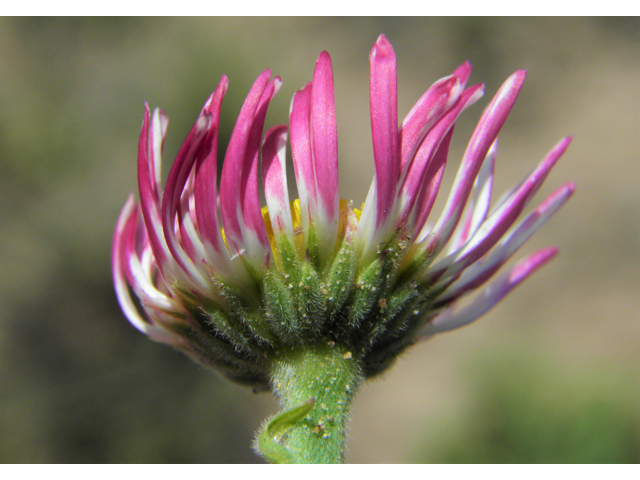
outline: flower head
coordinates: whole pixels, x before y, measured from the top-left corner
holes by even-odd
[[[113,245],[113,273],[119,304],[132,324],[153,339],[174,346],[237,381],[268,389],[270,359],[301,346],[341,345],[358,361],[365,377],[382,372],[407,346],[422,338],[465,325],[485,313],[517,285],[558,253],[554,247],[538,251],[494,279],[494,274],[537,229],[564,204],[574,191],[574,183],[564,184],[525,217],[520,216],[570,142],[564,137],[523,181],[490,206],[498,134],[516,100],[526,75],[521,69],[509,77],[486,108],[468,144],[441,216],[430,216],[441,183],[456,120],[461,113],[483,96],[483,85],[466,86],[472,67],[467,61],[448,76],[435,82],[416,103],[402,123],[398,124],[396,60],[392,46],[382,34],[370,53],[370,101],[375,177],[361,211],[338,197],[338,150],[331,60],[327,52],[320,53],[311,82],[292,96],[289,125],[276,125],[263,134],[266,111],[282,82],[268,70],[257,77],[241,109],[225,154],[218,192],[217,169],[217,143],[221,104],[229,83],[225,75],[195,121],[172,167],[163,193],[160,181],[160,159],[168,121],[162,110],[151,112],[146,105],[138,153],[139,205],[130,195],[117,223]],[[286,149],[288,135],[299,197],[291,203],[287,188]],[[474,298],[459,309],[459,297],[478,291]],[[129,286],[139,299],[143,316],[131,297]],[[260,205],[260,175],[267,206]]]

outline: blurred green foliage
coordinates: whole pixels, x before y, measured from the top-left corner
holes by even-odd
[[[499,359],[479,355],[475,367],[468,372],[468,377],[472,379],[464,422],[440,427],[448,430],[435,450],[417,453],[415,460],[437,463],[640,463],[640,392],[637,387],[637,379],[625,377],[618,372],[584,372],[578,376],[568,371],[554,370],[547,360],[528,358],[521,353],[512,353]]]

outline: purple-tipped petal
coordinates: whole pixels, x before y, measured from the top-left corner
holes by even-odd
[[[552,168],[569,146],[571,140],[568,136],[559,142],[540,163],[537,167],[517,189],[496,209],[492,213],[465,245],[452,254],[444,258],[432,266],[425,280],[432,280],[453,275],[461,271],[485,254],[491,247],[497,243],[504,234],[512,225],[544,181]]]
[[[412,160],[425,135],[444,114],[458,99],[462,90],[459,79],[452,75],[436,81],[416,103],[404,120],[399,133],[401,145],[401,172],[405,169],[407,164]]]
[[[131,235],[132,229],[134,233],[138,222],[137,218],[138,212],[132,195],[130,195],[118,219],[114,235],[112,247],[112,272],[117,299],[123,312],[129,321],[135,328],[157,341],[174,345],[181,343],[181,339],[178,335],[146,322],[139,313],[131,297],[126,279],[124,267],[126,260],[125,256],[127,248],[126,241],[127,235]]]
[[[455,305],[451,306],[425,326],[419,336],[428,336],[461,327],[470,323],[478,318],[491,309],[513,289],[538,269],[548,262],[557,254],[558,250],[553,247],[548,247],[535,253],[519,263],[514,267],[489,283],[477,297],[473,299],[471,303],[458,311],[455,311]]]
[[[195,199],[195,217],[197,221],[200,237],[210,258],[206,259],[212,264],[219,264],[221,257],[226,259],[226,248],[221,238],[217,202],[217,145],[218,141],[220,112],[221,104],[227,90],[229,82],[228,78],[223,75],[216,89],[205,105],[203,112],[211,116],[211,126],[206,138],[204,139],[202,148],[196,164],[194,191]]]
[[[262,150],[262,174],[266,201],[272,226],[275,233],[284,233],[293,239],[293,228],[288,191],[286,169],[286,159],[287,125],[281,125],[270,128],[265,135]],[[280,238],[276,234],[276,241]]]
[[[373,47],[370,54],[370,101],[373,150],[376,172],[376,188],[377,194],[376,211],[376,229],[381,229],[393,211],[401,171],[397,111],[397,91],[396,58],[392,47],[384,35],[380,35]]]
[[[519,70],[509,77],[501,87],[484,112],[473,134],[466,150],[444,210],[429,239],[426,248],[435,256],[440,252],[449,240],[460,218],[481,165],[513,106],[524,81],[526,74],[525,70]]]
[[[249,249],[250,254],[259,256],[265,241],[268,249],[268,241],[264,224],[260,227],[256,220],[256,214],[253,210],[258,209],[257,214],[262,222],[257,194],[257,158],[266,108],[275,90],[275,84],[269,81],[271,70],[266,70],[255,81],[242,107],[228,146],[223,166],[220,189],[221,213],[226,239],[232,252],[240,254]]]
[[[322,217],[319,222],[327,237],[328,243],[330,238],[335,238],[337,234],[339,207],[338,180],[338,163],[337,140],[333,74],[330,56],[327,52],[322,52],[317,61],[313,78],[311,98],[311,129],[314,169],[316,181],[318,208],[318,212]]]
[[[457,280],[450,285],[444,293],[438,297],[438,302],[449,300],[461,295],[470,290],[477,288],[489,279],[531,236],[545,224],[547,220],[561,208],[571,196],[575,190],[575,183],[567,183],[556,190],[529,215],[502,237],[500,241],[486,257],[468,267]],[[434,289],[438,290],[438,284]]]

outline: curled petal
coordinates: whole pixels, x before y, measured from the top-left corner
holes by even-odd
[[[138,212],[132,195],[130,195],[118,219],[114,235],[112,247],[112,271],[117,298],[123,312],[129,321],[135,328],[157,341],[174,345],[180,344],[182,340],[178,335],[145,321],[138,311],[131,297],[128,287],[124,270],[126,250],[126,240],[127,232],[135,231]]]
[[[269,104],[280,88],[282,83],[279,77],[275,77],[267,85],[260,100],[255,116],[250,138],[245,155],[245,161],[241,183],[241,203],[244,229],[243,233],[244,243],[250,254],[263,266],[268,265],[271,254],[271,249],[261,209],[258,177],[259,173],[259,156],[265,120]]]
[[[431,211],[435,202],[439,190],[446,165],[451,141],[454,130],[453,125],[439,145],[429,161],[424,172],[423,184],[417,186],[419,190],[412,209],[408,201],[406,205],[406,209],[401,218],[413,214],[413,234],[416,235],[424,229]],[[417,157],[423,155],[422,148]],[[402,199],[409,199],[408,195]]]
[[[333,252],[337,237],[339,213],[337,137],[333,80],[333,74],[330,56],[327,52],[322,52],[318,58],[314,72],[313,81],[294,94],[290,114],[290,129],[293,161],[300,199],[303,230],[308,241],[311,233],[310,225],[318,238],[313,242],[317,247],[321,266],[328,261]]]
[[[205,248],[196,229],[196,217],[193,215],[194,209],[189,206],[194,204],[194,198],[193,187],[195,176],[195,169],[193,169],[183,193],[178,211],[179,241],[194,266],[206,276],[206,269],[204,265],[207,255]]]
[[[161,184],[161,172],[162,150],[167,129],[168,123],[168,118],[165,112],[159,109],[155,109],[151,118],[149,132],[149,156],[150,160],[148,163],[150,170],[150,176],[152,180],[152,187],[156,203],[160,205],[161,192],[159,188]]]
[[[398,131],[397,108],[397,89],[396,58],[392,47],[384,35],[380,35],[370,52],[370,108],[373,148],[375,164],[375,176],[366,199],[358,227],[358,248],[363,259],[370,259],[380,244],[387,240],[390,227],[395,225],[390,220],[397,217],[398,207],[397,196],[401,175],[400,135]]]
[[[156,309],[168,311],[176,311],[178,308],[174,301],[164,293],[157,289],[154,283],[154,278],[157,271],[157,267],[152,268],[149,261],[152,257],[149,245],[143,241],[142,255],[138,255],[136,244],[141,242],[138,234],[144,234],[144,230],[140,230],[140,221],[136,212],[135,216],[131,216],[131,221],[127,222],[120,238],[121,246],[124,250],[121,256],[123,260],[123,268],[127,281],[141,301],[143,307],[150,307]],[[161,278],[157,281],[163,282]],[[140,257],[145,257],[144,261]]]

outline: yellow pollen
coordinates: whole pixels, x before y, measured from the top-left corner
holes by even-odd
[[[290,203],[294,235],[298,235],[302,233],[301,218],[301,207],[299,198],[294,200],[294,201]]]
[[[227,243],[225,234],[224,229],[225,228],[220,228],[222,238],[225,245],[227,249],[228,251],[229,249],[228,245]]]
[[[355,213],[356,217],[358,220],[359,222],[363,209],[364,211],[364,204],[363,202],[360,209],[356,208],[353,209],[354,215]]]
[[[303,253],[305,248],[301,216],[301,207],[299,198],[289,203],[290,205],[294,238],[294,244],[299,253]],[[276,263],[280,262],[278,255],[276,238],[272,223],[269,214],[268,207],[266,206],[260,209],[271,249]],[[339,206],[341,212],[346,208],[350,208],[349,202],[341,198]],[[343,233],[344,223],[344,215],[339,215],[339,222],[338,231]],[[364,202],[361,209],[354,208],[353,212],[359,221],[364,206]],[[224,230],[225,229],[221,228],[221,235],[227,249],[228,246]]]
[[[262,207],[261,211],[266,230],[271,248],[275,256],[277,251],[277,247],[275,238],[267,206]]]

